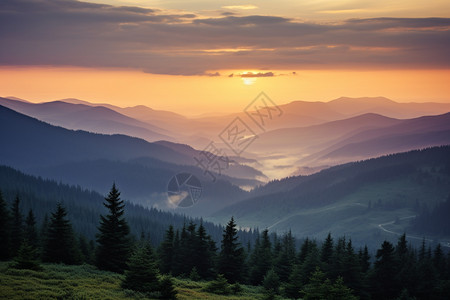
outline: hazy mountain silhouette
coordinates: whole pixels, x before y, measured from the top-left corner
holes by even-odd
[[[397,122],[392,122],[387,126],[383,126],[379,128],[371,128],[360,130],[349,135],[334,142],[329,146],[306,157],[298,161],[298,164],[311,166],[324,165],[331,165],[379,156],[384,154],[388,154],[422,148],[441,145],[450,144],[450,113],[442,115],[421,117]]]
[[[450,103],[432,103],[434,102],[419,103],[412,102],[406,103],[399,103],[384,97],[363,97],[359,98],[341,97],[326,103],[330,108],[339,113],[345,114],[347,116],[364,114],[365,113],[375,113],[394,118],[414,118],[426,115],[433,115],[442,114],[450,111]]]
[[[387,128],[404,122],[403,118],[414,118],[425,115],[441,114],[450,111],[450,104],[442,103],[398,103],[386,98],[380,97],[351,98],[342,97],[328,102],[318,102],[296,101],[279,106],[283,113],[280,117],[275,116],[266,122],[265,132],[260,130],[244,112],[223,115],[188,118],[172,112],[156,110],[145,106],[139,106],[122,108],[113,105],[93,103],[76,99],[64,99],[60,101],[38,104],[25,103],[14,100],[2,100],[14,109],[48,122],[70,128],[82,128],[90,131],[104,133],[121,133],[154,141],[154,138],[176,142],[169,147],[176,152],[193,157],[197,150],[182,144],[187,144],[201,151],[212,141],[227,154],[231,156],[231,150],[217,137],[235,117],[239,117],[258,134],[258,138],[242,156],[254,160],[246,166],[242,164],[233,164],[224,173],[232,177],[265,180],[265,174],[272,178],[279,178],[293,174],[309,174],[328,166],[359,159],[363,159],[380,155],[447,143],[446,132],[439,133],[435,130],[423,132],[421,137],[416,127],[406,125],[403,131],[396,134],[393,128]],[[236,157],[234,161],[243,161]]]
[[[79,130],[84,130],[97,133],[112,134],[123,134],[142,138],[148,141],[164,140],[172,140],[169,132],[154,125],[139,121],[119,113],[105,106],[94,106],[82,104],[74,104],[61,101],[46,102],[37,104],[4,98],[0,98],[0,105],[10,108],[18,112],[31,116],[48,123],[70,129]]]
[[[20,167],[54,165],[65,162],[74,162],[89,159],[104,159],[121,160],[147,156],[166,161],[182,164],[192,161],[192,158],[158,144],[149,143],[144,140],[123,135],[112,135],[96,134],[83,131],[76,131],[54,126],[16,112],[0,105],[0,134],[3,145],[0,150],[0,163]]]
[[[252,187],[262,182],[251,179],[232,178],[224,174],[211,173],[215,176],[216,182],[201,168],[194,166],[195,162],[192,156],[195,150],[183,152],[187,146],[175,146],[168,143],[150,143],[140,139],[122,135],[110,135],[96,134],[83,131],[75,131],[51,125],[0,106],[0,138],[3,142],[0,148],[0,164],[10,166],[32,174],[76,184],[94,189],[105,194],[113,181],[121,184],[123,195],[129,200],[147,206],[156,206],[169,209],[167,201],[167,185],[171,177],[180,172],[189,172],[200,178],[204,186],[202,201],[191,209],[186,209],[182,212],[193,215],[205,215],[241,199],[247,194],[237,186]],[[238,168],[246,169],[249,174],[251,168],[235,164],[229,169],[241,170]],[[176,151],[171,148],[182,147]],[[256,175],[261,175],[256,171],[252,171]]]
[[[329,144],[333,141],[339,140],[348,135],[366,129],[382,128],[400,123],[400,120],[390,118],[375,114],[366,114],[350,118],[306,127],[278,129],[261,134],[258,141],[253,147],[259,149],[277,150],[281,152],[295,151],[298,152],[303,150],[314,151],[324,145]]]

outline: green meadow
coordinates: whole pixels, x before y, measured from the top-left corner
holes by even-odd
[[[39,299],[137,299],[153,299],[147,295],[129,290],[122,289],[120,285],[124,275],[109,272],[101,271],[90,265],[70,266],[59,264],[43,264],[43,271],[21,270],[9,268],[10,262],[0,262],[0,299],[8,299],[12,300],[17,299],[28,299],[32,300]],[[214,294],[203,291],[208,282],[204,281],[199,282],[186,279],[182,279],[174,278],[175,287],[178,292],[177,299],[239,299],[246,300],[263,298],[262,287],[258,287],[242,285],[242,291],[237,295],[231,295],[227,296]]]

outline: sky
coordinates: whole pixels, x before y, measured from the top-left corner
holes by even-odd
[[[273,1],[191,1],[187,0],[147,1],[130,0],[83,2],[68,0],[1,0],[0,8],[0,96],[15,96],[35,102],[55,100],[65,98],[77,98],[93,102],[105,102],[121,106],[146,105],[156,109],[170,110],[189,115],[197,115],[209,112],[229,112],[243,109],[262,90],[278,103],[285,103],[296,100],[327,101],[340,97],[384,96],[400,102],[450,102],[450,54],[450,1],[433,0],[429,1],[341,1],[337,0]]]

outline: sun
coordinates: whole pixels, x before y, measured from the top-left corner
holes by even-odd
[[[256,82],[256,78],[252,77],[243,77],[245,78],[240,78],[242,79],[244,84],[247,85],[252,85]]]
[[[256,81],[257,78],[252,76],[256,73],[252,71],[245,71],[240,74],[242,80],[245,85],[253,85]]]

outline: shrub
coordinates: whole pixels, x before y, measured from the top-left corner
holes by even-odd
[[[208,283],[204,289],[206,291],[212,293],[223,295],[227,295],[231,294],[231,288],[225,277],[221,274],[219,274],[215,280]]]

